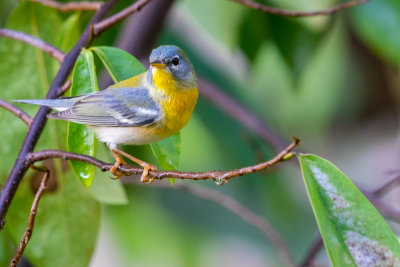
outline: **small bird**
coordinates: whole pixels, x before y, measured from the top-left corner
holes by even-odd
[[[115,157],[116,161],[110,172],[118,178],[123,176],[118,169],[120,165],[125,163],[120,155],[124,156],[135,162],[144,168],[141,181],[150,184],[154,179],[148,179],[148,170],[157,170],[155,166],[134,157],[118,148],[119,144],[143,145],[159,141],[176,133],[186,125],[194,109],[198,96],[198,87],[196,75],[193,67],[183,50],[176,46],[166,45],[154,49],[149,58],[150,66],[147,71],[131,78],[117,83],[101,91],[83,95],[56,99],[30,100],[15,100],[19,102],[47,106],[59,112],[48,114],[48,118],[59,119],[86,125],[95,132],[100,141],[105,142]]]

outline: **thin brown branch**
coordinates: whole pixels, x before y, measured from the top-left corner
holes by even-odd
[[[4,101],[5,100],[0,99],[0,107],[1,107],[11,112],[16,116],[22,120],[28,127],[31,125],[33,119],[32,118],[32,117],[17,107],[8,102]]]
[[[62,62],[64,58],[64,53],[60,50],[52,45],[40,39],[25,33],[16,31],[9,29],[0,28],[0,36],[6,37],[24,42],[31,45],[36,47],[51,55],[53,57],[60,62]]]
[[[339,4],[329,9],[316,11],[306,12],[299,12],[279,9],[259,3],[248,0],[230,0],[251,8],[267,13],[277,15],[291,17],[303,17],[320,16],[324,16],[331,15],[343,10],[359,5],[364,4],[368,2],[368,0],[355,0],[344,3]]]
[[[59,89],[57,93],[57,95],[58,97],[63,95],[70,87],[72,83],[72,80],[70,79],[66,82],[65,82],[63,86],[59,88]]]
[[[246,207],[234,199],[224,194],[218,190],[196,185],[190,185],[179,183],[175,183],[173,187],[168,184],[157,182],[159,183],[154,183],[155,186],[165,188],[174,189],[178,189],[195,196],[215,203],[220,206],[230,211],[240,217],[244,221],[250,225],[260,230],[271,242],[275,246],[285,263],[285,266],[296,266],[295,262],[291,254],[285,241],[273,227],[267,219],[256,214]],[[128,182],[132,182],[132,180],[128,180]],[[134,181],[138,184],[137,180]]]
[[[395,178],[386,183],[379,188],[377,190],[373,191],[373,194],[378,197],[381,197],[387,194],[391,191],[395,189],[396,187],[400,185],[400,176],[399,176]]]
[[[206,180],[210,179],[222,185],[226,183],[229,179],[260,171],[263,170],[291,157],[291,151],[298,145],[299,141],[296,137],[293,142],[272,159],[268,161],[258,164],[238,169],[227,171],[190,172],[170,171],[149,171],[149,178],[162,179],[170,177],[171,178],[198,180]],[[73,160],[85,162],[95,166],[99,168],[103,171],[109,171],[113,166],[113,164],[103,162],[94,157],[58,150],[46,150],[42,151],[29,153],[27,156],[27,160],[31,165],[35,162],[51,158],[61,158],[67,160]],[[143,174],[143,169],[138,167],[134,167],[127,165],[122,165],[119,169],[124,176]]]
[[[52,8],[60,10],[61,12],[82,11],[95,11],[99,9],[103,3],[104,2],[90,2],[86,1],[78,2],[72,2],[62,3],[51,0],[29,0],[29,1],[38,3],[44,6],[52,7]]]
[[[400,213],[396,208],[395,210],[392,206],[388,205],[382,200],[378,197],[372,192],[367,192],[369,191],[362,190],[362,192],[375,207],[377,209],[381,212],[383,216],[393,220],[393,221],[400,222]]]
[[[18,262],[31,238],[33,231],[36,216],[40,199],[45,189],[46,189],[47,183],[49,176],[49,172],[47,168],[43,167],[32,166],[33,169],[44,172],[44,175],[42,181],[38,190],[36,193],[30,212],[27,227],[22,237],[19,245],[10,263],[11,267],[17,266]]]
[[[47,43],[42,40],[28,34],[26,34],[22,32],[6,29],[0,29],[0,36],[2,36],[18,40],[37,47],[43,51],[48,53],[61,63],[65,56],[65,53],[53,46]],[[72,80],[67,80],[69,81],[65,82],[63,86],[59,88],[57,95],[60,96],[64,94],[69,88],[71,86]]]
[[[299,263],[299,267],[308,267],[313,266],[313,262],[315,258],[318,254],[323,245],[323,241],[320,233],[318,231],[318,235],[312,243],[304,259],[300,265]]]
[[[97,36],[105,30],[117,23],[121,21],[132,14],[137,12],[141,10],[144,6],[148,4],[151,0],[139,0],[130,6],[108,18],[101,21],[95,24],[94,23],[93,32],[94,36]]]

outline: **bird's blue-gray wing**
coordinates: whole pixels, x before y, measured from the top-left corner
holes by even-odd
[[[149,125],[158,121],[161,117],[161,113],[159,108],[153,100],[146,89],[136,88],[115,88],[104,90],[87,96],[76,102],[70,109],[48,115],[50,118],[61,119],[83,124],[95,126],[120,127],[139,126]]]

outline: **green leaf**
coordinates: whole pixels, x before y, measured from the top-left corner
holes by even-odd
[[[95,170],[95,178],[92,183],[88,190],[92,197],[104,204],[120,205],[128,203],[127,196],[124,188],[122,184],[121,180],[114,180],[110,179],[110,172],[103,172],[97,168]],[[103,144],[96,140],[96,156],[99,158],[104,158],[108,160],[112,160],[113,158],[108,148]]]
[[[95,52],[103,62],[115,83],[134,76],[143,72],[146,71],[145,67],[133,56],[125,51],[117,48],[101,46],[99,47],[92,47],[91,50]],[[180,132],[174,135],[157,143],[151,145],[152,150],[160,165],[163,169],[174,170],[178,168],[180,155],[180,145],[181,141],[180,136]],[[173,184],[173,179],[170,179],[170,183]]]
[[[91,51],[84,49],[79,56],[74,69],[73,74],[71,90],[71,96],[75,96],[94,92],[98,91],[97,79],[94,66],[93,55]],[[83,154],[91,156],[95,156],[95,137],[93,132],[84,125],[70,122],[68,124],[68,150],[71,152]],[[70,161],[71,165],[85,187],[89,187],[93,180],[94,174],[94,166],[84,162],[74,161]]]
[[[335,166],[328,161],[317,156],[308,154],[298,156],[302,171],[304,180],[310,200],[324,243],[333,266],[400,266],[400,245],[398,240],[377,210],[347,177]]]
[[[57,41],[56,39],[57,46],[61,51],[67,52],[72,48],[79,38],[81,34],[80,20],[81,14],[82,13],[75,13],[67,18],[62,25],[60,30],[57,35]]]
[[[397,33],[400,27],[400,1],[396,0],[382,0],[378,1],[370,1],[366,4],[352,9],[352,15],[353,21],[356,31],[365,42],[378,54],[390,62],[396,64],[400,64],[400,55],[399,51],[400,47],[400,35]]]
[[[55,59],[39,49],[21,42],[7,38],[0,38],[0,81],[1,87],[0,94],[0,98],[7,101],[15,99],[39,99],[44,98],[55,73],[53,68],[48,67],[57,64]],[[5,27],[24,32],[42,39],[54,45],[55,34],[61,25],[61,20],[56,10],[25,1],[19,3],[18,7],[12,12]],[[4,129],[1,133],[2,137],[0,141],[0,158],[2,159],[0,165],[0,183],[3,183],[3,179],[10,171],[17,156],[20,147],[26,134],[27,126],[12,114],[4,109],[0,109],[0,128]],[[49,131],[50,127],[46,127],[44,134],[38,144],[37,149],[54,149],[54,143],[48,141],[55,139],[56,132]],[[31,105],[17,105],[32,116],[39,107]],[[47,140],[44,144],[41,140]]]
[[[102,46],[98,46],[96,47],[92,47],[91,50],[94,51],[101,60],[107,69],[115,83],[132,77],[138,74],[145,72],[146,68],[134,57],[130,54],[124,50],[112,47]]]
[[[56,191],[48,191],[43,194],[38,207],[33,234],[31,239],[25,250],[24,254],[34,266],[48,267],[55,266],[88,266],[90,261],[95,247],[100,224],[100,204],[90,196],[88,190],[82,187],[72,171],[65,172],[56,172],[59,174],[54,176],[55,172],[50,174],[57,179],[56,188],[50,182],[49,187]],[[9,233],[16,244],[20,242],[21,237],[26,228],[30,208],[32,204],[34,196],[29,175],[29,173],[21,183],[6,218],[5,230]],[[61,167],[60,161],[56,159],[55,163],[56,169]],[[37,173],[39,179],[43,177],[43,173]]]
[[[180,131],[178,133],[170,137],[160,141],[156,143],[151,144],[151,148],[158,162],[162,169],[167,170],[176,170],[179,168],[181,148],[181,140]],[[174,181],[174,178],[169,178],[170,185],[173,185]]]
[[[51,175],[57,177],[57,188],[55,192],[46,192],[41,199],[37,215],[33,236],[23,255],[35,266],[88,266],[95,245],[100,221],[100,206],[79,183],[72,172],[64,173],[59,160],[55,160]],[[1,37],[0,58],[0,83],[3,87],[0,91],[0,98],[7,100],[16,99],[41,99],[45,97],[55,73],[54,67],[59,65],[53,58],[46,53],[22,42]],[[20,1],[18,6],[11,15],[6,27],[28,33],[55,45],[56,35],[59,31],[62,23],[57,10],[26,1]],[[18,119],[10,113],[0,109],[0,125],[3,130],[0,145],[0,175],[2,179],[12,166],[28,128]],[[22,235],[26,228],[29,212],[33,199],[32,189],[30,185],[29,172],[23,179],[7,214],[4,232],[10,235],[14,244],[19,244]],[[45,128],[36,148],[37,150],[48,149],[65,149],[65,122],[50,120]],[[31,105],[19,105],[32,116],[39,107]],[[63,127],[55,128],[56,124]],[[50,159],[47,163],[54,162]]]

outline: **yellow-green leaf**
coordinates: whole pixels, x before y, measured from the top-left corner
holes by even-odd
[[[158,162],[162,169],[167,170],[176,170],[179,168],[180,158],[181,146],[181,142],[180,131],[178,133],[170,137],[160,141],[156,143],[151,144],[151,148]],[[174,178],[169,178],[170,185],[173,185],[174,181]]]
[[[84,49],[78,59],[75,66],[73,73],[71,92],[71,96],[81,95],[98,91],[97,77],[96,76],[92,51]],[[84,125],[70,122],[68,124],[68,151],[93,156],[95,156],[95,137],[93,132]],[[71,165],[85,187],[89,187],[93,180],[94,172],[94,166],[84,162],[74,161],[70,161]]]
[[[103,46],[99,46],[95,47],[92,47],[91,50],[94,51],[101,60],[107,69],[111,76],[114,82],[118,82],[132,77],[138,74],[143,73],[146,69],[137,59],[127,52],[121,49],[113,47]]]
[[[333,266],[400,266],[400,245],[398,240],[377,210],[360,191],[338,168],[328,161],[317,156],[316,155],[298,155],[305,183],[310,200],[325,246]]]

